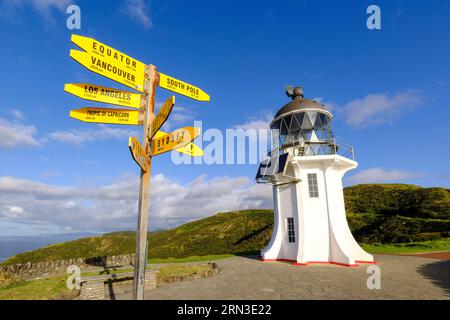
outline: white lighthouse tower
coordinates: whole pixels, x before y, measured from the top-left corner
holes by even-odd
[[[261,253],[262,261],[290,261],[297,265],[306,265],[312,263],[329,263],[355,267],[359,263],[374,263],[373,256],[364,251],[354,239],[347,223],[344,202],[342,179],[346,172],[357,167],[358,163],[354,159],[353,148],[337,143],[331,129],[332,114],[316,101],[305,99],[301,87],[287,87],[287,94],[293,99],[278,111],[270,126],[273,133],[273,149],[268,160],[262,162],[256,177],[258,183],[268,183],[273,185],[274,211],[275,218],[272,237],[268,245]]]

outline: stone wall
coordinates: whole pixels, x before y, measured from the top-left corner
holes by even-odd
[[[68,266],[73,265],[77,265],[82,269],[86,269],[94,267],[116,267],[134,265],[135,257],[134,253],[129,255],[124,255],[107,257],[87,258],[40,262],[35,263],[17,264],[6,266],[0,266],[0,272],[8,276],[17,277],[25,280],[32,279],[39,277],[45,277],[54,274],[65,274]]]

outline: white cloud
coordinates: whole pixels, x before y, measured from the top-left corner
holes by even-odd
[[[151,28],[153,25],[152,21],[150,18],[149,13],[149,9],[147,5],[144,0],[125,0],[124,5],[123,4],[125,14],[139,22],[140,24],[146,28]]]
[[[44,12],[55,8],[61,12],[65,12],[66,8],[73,2],[70,0],[19,0],[19,2],[21,1],[27,3],[31,2],[38,11],[42,13]]]
[[[24,213],[24,209],[21,207],[17,206],[13,206],[5,205],[4,208],[5,208],[5,212],[4,213],[6,217],[11,218],[17,218],[22,217]]]
[[[258,130],[261,129],[270,129],[270,124],[274,117],[274,115],[270,112],[264,112],[263,114],[257,117],[250,118],[249,120],[241,124],[234,125],[232,128],[235,129],[241,129],[245,130],[252,129]]]
[[[357,127],[364,127],[383,124],[386,123],[391,123],[399,117],[410,112],[423,102],[423,98],[422,91],[411,89],[406,91],[393,94],[370,94],[365,97],[360,99],[356,99],[345,104],[339,111],[343,113],[346,119],[347,124]]]
[[[324,101],[326,100],[322,97],[315,97],[317,98],[313,98],[313,100],[318,102],[324,105],[326,109],[327,110],[331,112],[339,108],[338,107],[335,103],[334,103],[330,101]]]
[[[56,131],[48,134],[46,138],[64,143],[76,145],[81,146],[86,143],[97,141],[113,139],[127,139],[132,136],[137,136],[137,131],[133,129],[123,128],[114,128],[103,125],[100,125],[98,129],[80,130],[75,129],[64,131]]]
[[[138,135],[138,131],[135,129],[115,127],[111,127],[104,125],[99,125],[96,129],[78,130],[78,129],[55,131],[40,137],[37,134],[37,128],[33,125],[22,124],[20,120],[25,116],[19,111],[12,108],[11,112],[16,120],[11,121],[6,119],[0,118],[0,148],[5,148],[9,149],[17,147],[33,147],[40,146],[46,143],[50,140],[58,141],[62,143],[77,145],[82,146],[86,143],[97,141],[115,139],[128,139],[129,137]]]
[[[423,175],[419,173],[400,170],[395,169],[391,170],[387,170],[383,168],[371,168],[362,171],[345,179],[352,184],[376,183],[385,182],[399,181],[418,178],[422,177]]]
[[[62,228],[70,226],[73,230],[95,230],[104,231],[122,229],[135,229],[137,214],[137,207],[139,180],[137,176],[125,175],[113,183],[95,188],[78,186],[58,186],[12,177],[0,177],[0,221],[5,219],[10,222],[46,225],[56,225]],[[173,227],[189,221],[206,217],[216,213],[239,209],[260,208],[272,208],[272,192],[269,186],[257,185],[247,177],[223,177],[211,179],[202,176],[186,184],[172,180],[160,174],[152,178],[150,221],[151,228],[164,228]]]
[[[0,148],[12,148],[16,147],[37,146],[41,145],[41,144],[36,137],[37,131],[36,127],[31,125],[26,125],[16,122],[12,122],[5,119],[0,118]]]
[[[11,112],[15,119],[20,120],[22,120],[24,117],[22,112],[18,110],[14,109],[12,109]]]

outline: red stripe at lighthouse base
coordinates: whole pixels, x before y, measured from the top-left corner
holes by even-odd
[[[331,264],[349,267],[358,267],[360,263],[361,264],[377,264],[377,262],[373,261],[355,261],[355,264],[347,264],[339,262],[331,261],[310,261],[302,263],[298,263],[297,261],[289,259],[264,259],[260,256],[259,260],[265,262],[289,262],[296,266],[307,266],[313,264]]]

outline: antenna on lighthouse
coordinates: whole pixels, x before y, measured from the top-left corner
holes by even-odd
[[[302,86],[295,86],[297,87],[291,86],[286,86],[285,88],[287,96],[292,98],[293,99],[298,96],[304,97],[303,93],[303,89]]]

